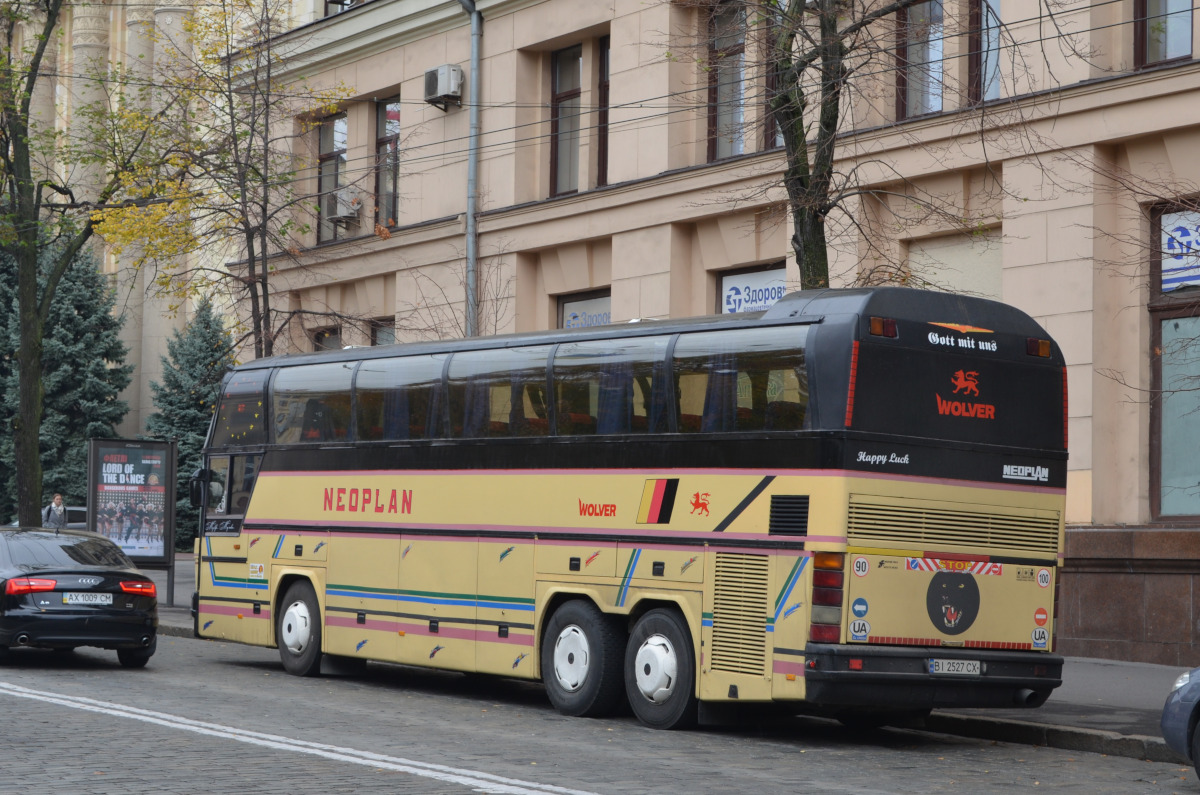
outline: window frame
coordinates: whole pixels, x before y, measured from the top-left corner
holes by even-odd
[[[398,95],[376,101],[375,106],[376,141],[375,208],[375,223],[385,228],[395,228],[398,224],[399,141],[400,137],[399,123],[400,97]],[[398,116],[394,133],[389,133],[387,127],[387,115],[393,105]],[[391,181],[390,190],[385,190],[384,180],[389,177]]]
[[[334,350],[340,350],[344,347],[341,341],[342,337],[342,329],[338,326],[329,326],[311,330],[310,336],[313,346],[313,351],[318,352]],[[335,335],[340,343],[335,347],[330,347],[322,343],[326,339],[333,338]]]
[[[337,193],[344,187],[342,183],[345,161],[348,150],[349,129],[348,116],[344,111],[323,118],[317,129],[318,141],[317,194],[319,207],[317,229],[317,243],[336,241],[343,238],[342,224],[335,220]],[[339,122],[345,125],[345,148],[336,149]],[[325,149],[326,129],[334,130],[330,135],[335,148]],[[334,186],[331,190],[326,188],[326,179],[332,176]],[[325,173],[328,165],[332,163],[332,175]]]
[[[1000,17],[989,0],[969,0],[968,67],[967,100],[969,105],[978,105],[1000,99],[1000,96],[990,97],[985,96],[987,85],[985,78],[989,65],[989,59],[985,57],[987,53],[994,52],[997,62],[994,67],[998,90],[1001,83],[999,61],[1000,47],[998,41],[994,50],[985,49],[988,45],[983,32],[992,28],[985,28],[989,11],[997,20],[996,31],[1002,27],[999,23]]]
[[[945,106],[944,83],[944,68],[945,8],[942,0],[924,0],[922,2],[896,12],[897,32],[896,53],[897,57],[896,74],[896,120],[901,121],[929,116],[944,112]],[[941,32],[936,38],[943,43],[939,68],[942,77],[937,84],[938,109],[912,114],[908,106],[908,90],[910,79],[910,69],[921,66],[932,67],[933,61],[916,64],[909,61],[909,46],[914,41],[933,41],[935,37],[931,36],[917,40],[911,39],[908,21],[910,13],[913,9],[925,5],[932,7],[936,5],[941,11]]]
[[[596,187],[608,186],[609,122],[611,56],[611,36],[603,36],[597,42],[598,70],[597,101],[597,168]]]
[[[1200,518],[1200,514],[1162,514],[1163,401],[1162,346],[1163,342],[1162,323],[1174,319],[1200,317],[1200,286],[1180,289],[1182,295],[1165,293],[1162,289],[1162,258],[1164,253],[1161,244],[1163,214],[1181,211],[1200,212],[1200,202],[1194,199],[1185,205],[1176,201],[1150,206],[1150,239],[1149,252],[1150,294],[1147,306],[1150,316],[1150,358],[1151,362],[1150,413],[1149,476],[1151,521],[1162,524],[1194,524]]]
[[[579,155],[582,148],[582,121],[583,49],[582,42],[551,52],[550,65],[551,91],[550,112],[551,129],[550,142],[550,197],[571,195],[579,192],[579,178],[578,169]],[[579,100],[576,113],[575,148],[575,159],[577,166],[572,189],[560,189],[559,161],[560,157],[560,124],[562,104],[573,99]],[[576,88],[563,91],[558,91],[560,57],[578,49],[578,84]]]
[[[745,5],[739,0],[721,0],[713,5],[708,22],[708,83],[707,162],[711,163],[745,154],[745,133],[744,129],[746,106],[745,86],[746,78],[746,64],[745,60],[746,42],[749,32]],[[741,90],[736,103],[721,103],[720,90],[721,61],[732,56],[741,56]],[[722,122],[721,108],[726,105],[736,108],[742,114],[741,128],[736,137],[741,150],[721,155],[719,145]],[[718,20],[724,8],[731,8],[742,14],[740,43],[727,47],[718,47]]]
[[[1188,50],[1186,54],[1154,61],[1149,61],[1148,35],[1149,31],[1148,20],[1148,6],[1149,0],[1134,0],[1134,63],[1135,69],[1142,69],[1187,62],[1192,60],[1195,50],[1193,8],[1188,8],[1187,19],[1187,25],[1189,44]],[[1157,16],[1165,19],[1181,12],[1168,12]]]

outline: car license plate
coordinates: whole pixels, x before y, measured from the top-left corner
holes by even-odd
[[[967,675],[980,675],[981,671],[980,661],[976,660],[942,659],[929,659],[929,674]]]
[[[63,594],[63,604],[92,605],[112,605],[112,593],[86,592],[67,592]]]

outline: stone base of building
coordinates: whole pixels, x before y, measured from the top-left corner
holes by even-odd
[[[1061,571],[1056,651],[1065,655],[1191,667],[1200,665],[1200,527],[1129,526],[1113,527],[1084,526],[1066,529],[1066,561]]]

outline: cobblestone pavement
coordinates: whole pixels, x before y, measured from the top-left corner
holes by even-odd
[[[301,793],[604,793],[896,793],[1026,792],[1046,787],[1081,793],[1200,793],[1200,783],[1191,767],[911,731],[887,730],[861,735],[822,720],[757,715],[751,724],[685,732],[655,732],[626,716],[597,720],[564,718],[551,709],[539,685],[373,664],[362,677],[301,679],[284,674],[274,650],[162,636],[157,655],[143,672],[121,669],[112,653],[84,649],[70,656],[18,649],[0,669],[0,725],[5,737],[0,792],[41,793]]]

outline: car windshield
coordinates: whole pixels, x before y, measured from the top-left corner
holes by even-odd
[[[11,564],[26,570],[38,570],[63,567],[98,566],[121,568],[133,568],[132,562],[116,545],[104,538],[82,535],[21,532],[8,536],[8,554]]]

